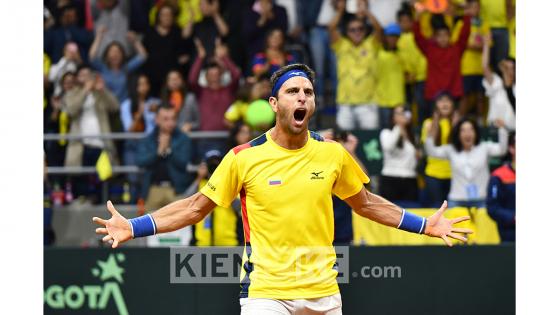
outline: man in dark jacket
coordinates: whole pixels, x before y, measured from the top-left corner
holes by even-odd
[[[136,161],[138,165],[145,168],[142,193],[146,201],[145,206],[148,211],[153,211],[177,199],[177,195],[185,191],[190,182],[189,176],[186,170],[187,165],[191,158],[192,152],[191,140],[188,136],[180,131],[176,126],[175,110],[170,105],[163,105],[158,108],[156,116],[156,123],[157,127],[145,138],[138,143]]]
[[[516,175],[515,170],[516,166],[515,151],[515,133],[511,133],[509,138],[508,151],[511,157],[511,162],[505,164],[493,172],[488,185],[487,202],[487,207],[488,213],[497,223],[501,240],[503,242],[515,242],[515,204],[516,196],[515,189]]]

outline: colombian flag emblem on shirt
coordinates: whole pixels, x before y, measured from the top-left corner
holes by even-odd
[[[269,185],[272,186],[281,185],[282,183],[281,179],[279,178],[272,178],[268,180]]]

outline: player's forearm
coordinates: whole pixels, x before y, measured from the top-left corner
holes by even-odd
[[[197,193],[190,197],[173,202],[161,208],[152,214],[154,220],[157,228],[157,233],[163,233],[177,230],[189,225],[195,224],[203,219],[208,214],[209,210],[201,206],[201,199],[206,197],[200,193]]]
[[[359,209],[354,209],[358,214],[369,219],[382,224],[393,227],[397,227],[401,221],[402,213],[402,209],[398,206],[382,197],[373,193],[367,192],[367,202]]]

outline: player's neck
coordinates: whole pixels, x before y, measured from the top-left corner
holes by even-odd
[[[304,147],[308,140],[308,134],[307,129],[299,134],[291,134],[283,130],[277,126],[274,126],[270,131],[270,136],[273,141],[278,145],[286,149],[291,150],[296,150]]]

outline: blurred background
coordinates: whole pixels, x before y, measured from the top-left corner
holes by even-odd
[[[45,313],[214,314],[238,314],[237,285],[190,285],[169,283],[169,246],[244,246],[239,201],[233,202],[230,208],[217,208],[199,224],[179,231],[131,241],[117,251],[109,251],[94,232],[91,216],[107,217],[105,202],[110,199],[126,218],[149,213],[170,202],[190,196],[203,186],[228,150],[251,139],[274,126],[275,116],[268,104],[271,74],[284,65],[304,62],[314,70],[316,111],[309,128],[341,143],[358,160],[371,179],[368,189],[419,215],[429,216],[448,199],[447,217],[469,215],[472,219],[462,225],[476,230],[467,243],[447,250],[442,241],[391,229],[357,216],[344,202],[333,196],[336,245],[350,245],[351,271],[362,266],[402,266],[402,279],[354,279],[341,286],[346,314],[400,314],[412,312],[423,314],[513,314],[515,308],[515,0],[346,0],[44,0],[44,187]],[[142,296],[169,301],[163,309],[151,309]],[[87,285],[98,285],[100,292],[84,290]]]

